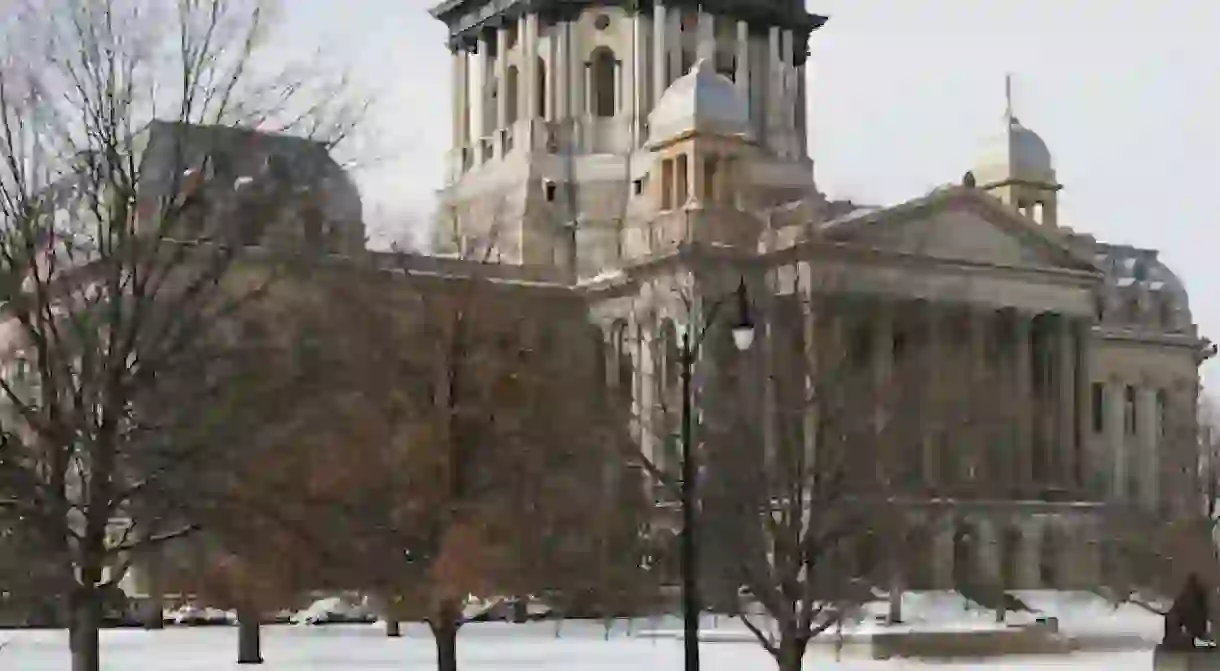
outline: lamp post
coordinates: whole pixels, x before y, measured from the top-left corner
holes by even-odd
[[[693,341],[690,327],[683,330],[680,355],[681,369],[681,424],[680,431],[682,463],[680,489],[683,527],[680,542],[685,671],[699,671],[698,631],[701,603],[697,580],[699,560],[696,538],[696,506],[697,469],[694,462],[695,455],[692,443],[692,374],[695,361],[706,334],[713,324],[719,307],[724,301],[724,297],[712,306],[702,328]],[[754,326],[750,316],[745,284],[743,278],[736,292],[739,313],[737,321],[732,325],[732,336],[737,349],[744,352],[751,347],[754,337]]]

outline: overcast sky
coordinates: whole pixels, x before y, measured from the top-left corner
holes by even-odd
[[[921,195],[937,184],[957,180],[969,167],[983,138],[1002,129],[1005,72],[1013,73],[1016,115],[1048,142],[1062,183],[1061,221],[1104,240],[1157,248],[1189,286],[1196,323],[1220,341],[1220,298],[1214,289],[1220,279],[1220,221],[1214,201],[1220,190],[1220,1],[1212,0],[1032,0],[979,2],[968,0],[815,0],[809,9],[832,17],[813,37],[809,92],[812,154],[819,186],[832,197],[886,205]],[[449,141],[450,71],[444,28],[427,14],[431,0],[346,0],[342,2],[288,2],[288,24],[294,43],[323,44],[332,55],[350,65],[363,86],[375,94],[376,107],[368,128],[374,139],[360,149],[372,159],[359,175],[370,216],[381,223],[419,221],[430,209]]]

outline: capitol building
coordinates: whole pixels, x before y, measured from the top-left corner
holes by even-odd
[[[840,355],[865,372],[892,406],[889,416],[910,415],[887,449],[915,475],[901,486],[911,502],[911,587],[943,587],[965,568],[1002,576],[1010,589],[1092,583],[1104,569],[1104,509],[1115,503],[1161,515],[1187,504],[1173,478],[1192,470],[1200,366],[1210,348],[1193,323],[1187,291],[1154,249],[1108,243],[1061,221],[1056,161],[1049,146],[1009,108],[997,116],[995,132],[955,182],[901,203],[874,208],[832,199],[819,190],[808,149],[807,42],[834,23],[804,10],[800,0],[644,0],[446,0],[430,12],[447,26],[452,60],[452,136],[433,247],[441,255],[491,254],[505,268],[580,294],[607,348],[607,381],[632,402],[641,447],[662,467],[672,465],[673,447],[663,437],[674,406],[677,334],[700,325],[714,302],[744,282],[758,323],[759,342],[746,354],[708,346],[695,364],[705,425],[715,404],[736,397],[752,438],[732,445],[761,459],[783,438],[817,443],[809,423],[773,408],[815,381],[809,369]],[[987,399],[986,421],[945,421],[945,407]]]

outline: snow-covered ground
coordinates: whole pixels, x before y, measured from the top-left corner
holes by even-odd
[[[499,671],[588,669],[592,671],[642,671],[681,668],[681,646],[678,641],[634,638],[617,631],[608,642],[597,624],[568,622],[555,639],[553,623],[514,625],[495,623],[472,625],[460,634],[459,663],[464,671]],[[325,628],[285,626],[267,627],[264,640],[265,669],[288,671],[351,671],[391,669],[402,671],[433,670],[435,657],[431,639],[421,627],[409,626],[403,639],[387,639],[376,627],[364,625],[339,625]],[[236,628],[201,628],[158,631],[120,630],[104,632],[103,670],[156,669],[160,671],[212,671],[235,667]],[[881,671],[946,668],[1009,671],[1032,668],[1056,668],[1083,671],[1145,671],[1151,667],[1151,651],[1045,657],[1007,658],[990,663],[979,662],[937,665],[904,660],[883,662],[847,657],[836,663],[832,650],[822,647],[810,652],[808,669],[831,667],[848,671]],[[8,643],[0,652],[0,668],[26,671],[59,671],[68,667],[65,634],[54,632],[0,632]],[[753,643],[706,643],[701,646],[703,666],[707,671],[735,671],[772,668],[769,658]]]
[[[568,670],[618,671],[680,668],[682,643],[675,638],[645,638],[639,632],[678,629],[676,617],[657,620],[618,621],[608,635],[600,622],[483,623],[466,625],[459,637],[459,662],[464,671]],[[1018,593],[1027,603],[1058,619],[1065,633],[1125,637],[1121,652],[1096,653],[959,662],[954,664],[896,660],[881,663],[846,653],[837,663],[832,646],[815,646],[810,652],[807,668],[834,668],[849,671],[889,671],[895,669],[984,669],[998,671],[1037,668],[1121,671],[1151,669],[1151,646],[1160,627],[1158,619],[1132,606],[1116,610],[1094,596],[1044,593]],[[387,639],[379,627],[367,625],[305,627],[288,625],[264,628],[265,669],[288,671],[360,671],[364,669],[431,670],[435,659],[431,637],[422,625],[407,625],[402,639]],[[236,628],[169,628],[163,631],[117,630],[103,632],[103,668],[109,671],[152,668],[161,671],[199,671],[235,668]],[[66,633],[49,631],[0,631],[0,670],[57,671],[68,667]],[[909,626],[922,630],[993,626],[991,611],[967,611],[963,600],[949,594],[911,594],[903,601]],[[706,642],[702,644],[703,668],[709,671],[773,668],[769,659],[755,643],[742,637],[735,642]],[[706,617],[703,628],[721,633],[739,631],[742,625],[727,619]],[[875,625],[865,623],[859,628],[862,634]]]

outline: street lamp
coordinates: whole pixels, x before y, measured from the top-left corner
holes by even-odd
[[[683,330],[680,355],[682,392],[681,419],[681,452],[682,456],[680,488],[683,526],[680,542],[685,671],[699,671],[698,631],[701,606],[697,582],[698,560],[695,525],[696,473],[692,443],[692,372],[697,355],[706,335],[713,324],[720,306],[725,302],[726,296],[717,301],[709,310],[704,325],[692,342],[690,326]],[[743,352],[750,348],[754,339],[754,326],[750,315],[745,283],[743,277],[735,294],[739,314],[732,326],[732,336],[736,348]]]

